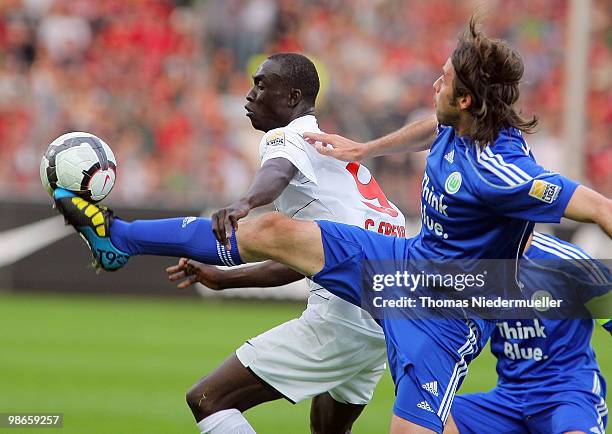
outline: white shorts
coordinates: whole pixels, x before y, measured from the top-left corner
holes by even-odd
[[[309,305],[300,318],[291,320],[249,340],[236,350],[236,355],[243,365],[248,368],[257,376],[294,403],[328,392],[337,402],[364,405],[371,400],[374,390],[386,367],[386,348],[383,333],[375,334],[320,315],[316,306]]]

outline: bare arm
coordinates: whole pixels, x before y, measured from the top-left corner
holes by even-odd
[[[564,212],[564,217],[581,222],[594,223],[598,224],[607,235],[612,239],[612,201],[599,193],[581,185],[575,190]]]
[[[253,180],[249,189],[245,195],[227,207],[221,209],[212,215],[212,225],[215,236],[220,243],[230,250],[229,239],[231,235],[232,229],[236,230],[238,220],[248,215],[251,209],[272,203],[283,191],[296,174],[298,169],[288,160],[284,158],[274,158],[265,162],[263,166],[258,170]]]
[[[167,268],[168,277],[170,281],[184,280],[176,285],[179,289],[185,288],[198,282],[214,290],[222,290],[228,288],[261,287],[273,287],[285,285],[302,279],[304,276],[284,265],[273,261],[268,261],[258,264],[237,268],[223,269],[181,257],[178,264]]]
[[[424,118],[410,123],[396,131],[378,139],[364,143],[356,142],[338,135],[311,133],[305,133],[304,137],[310,144],[314,145],[318,152],[345,161],[358,161],[378,156],[406,152],[416,152],[429,149],[435,138],[437,122],[435,114]]]

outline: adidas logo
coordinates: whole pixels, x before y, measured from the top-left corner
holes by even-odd
[[[434,412],[432,408],[430,406],[426,401],[423,401],[419,403],[418,402],[417,407],[422,409],[433,413]]]
[[[185,228],[187,225],[196,220],[196,217],[185,217],[182,222],[182,228]]]
[[[453,164],[454,160],[454,149],[452,150],[443,157],[451,164]]]
[[[422,385],[422,388],[429,392],[435,396],[438,397],[439,395],[438,390],[438,386],[437,381],[432,381],[434,382],[429,382]]]

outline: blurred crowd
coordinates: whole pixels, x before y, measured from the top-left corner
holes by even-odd
[[[453,0],[1,0],[0,5],[0,185],[4,194],[43,197],[37,167],[47,144],[66,131],[89,131],[101,137],[112,147],[118,160],[118,182],[111,196],[112,202],[161,206],[213,207],[226,204],[245,189],[258,166],[257,149],[261,133],[253,130],[243,108],[254,68],[268,54],[280,51],[302,51],[316,62],[323,82],[317,109],[322,129],[364,141],[395,130],[409,120],[432,111],[432,85],[473,9],[481,2]],[[558,140],[562,132],[564,62],[567,54],[567,0],[490,0],[486,2],[486,28],[489,33],[509,40],[521,52],[526,66],[522,105],[525,114],[537,113],[541,118],[540,131],[529,139],[537,158],[554,166],[563,162]],[[589,60],[588,126],[585,138],[587,183],[612,196],[612,92],[612,34],[607,0],[593,2],[591,49]],[[368,162],[390,199],[410,214],[417,214],[423,157],[405,155]]]

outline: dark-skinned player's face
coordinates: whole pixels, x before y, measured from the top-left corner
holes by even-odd
[[[247,112],[246,116],[250,119],[252,124],[255,129],[266,132],[272,129],[286,126],[289,121],[291,113],[291,109],[289,105],[289,91],[286,85],[282,79],[282,73],[281,66],[278,62],[268,59],[261,64],[253,76],[253,86],[248,93],[246,97],[247,101],[245,108]]]

